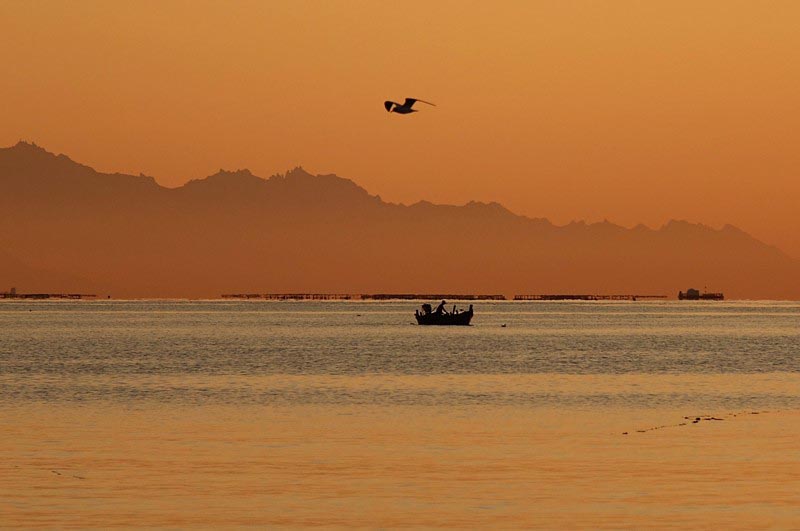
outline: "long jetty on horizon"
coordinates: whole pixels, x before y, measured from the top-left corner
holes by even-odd
[[[495,294],[486,295],[464,294],[412,294],[390,293],[368,294],[341,294],[319,293],[270,293],[264,294],[251,293],[247,294],[224,294],[220,297],[227,299],[253,299],[290,301],[307,300],[435,300],[471,301],[486,300],[506,300],[506,296]]]
[[[93,299],[98,297],[93,294],[82,294],[72,293],[62,294],[40,293],[26,293],[4,292],[0,292],[0,299],[33,299],[37,300],[56,299],[81,300],[82,299]]]
[[[547,294],[543,295],[515,295],[513,300],[518,301],[557,301],[566,300],[597,301],[610,300],[617,301],[634,301],[646,299],[664,299],[669,298],[665,295],[645,295],[613,294],[601,295],[579,294]]]
[[[307,293],[242,293],[240,294],[224,294],[220,296],[224,299],[229,299],[293,301],[378,300],[441,300],[464,301],[503,301],[508,299],[503,295],[495,294],[468,294],[416,293],[412,294],[394,293],[363,294]],[[594,295],[590,294],[538,294],[534,295],[517,295],[513,296],[513,301],[559,301],[563,300],[596,301],[610,300],[615,301],[632,301],[652,299],[667,299],[667,295],[609,294]]]

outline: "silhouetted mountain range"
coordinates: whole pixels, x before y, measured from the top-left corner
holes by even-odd
[[[463,206],[435,205],[424,201],[408,206],[384,202],[351,181],[332,175],[312,175],[300,168],[264,179],[245,170],[223,171],[174,189],[160,187],[152,177],[100,173],[63,155],[56,156],[35,145],[23,142],[0,151],[0,263],[0,290],[15,285],[21,291],[89,291],[121,297],[215,297],[224,292],[408,292],[533,293],[572,292],[597,293],[675,293],[690,286],[725,291],[729,297],[764,298],[800,298],[800,263],[729,225],[717,230],[698,224],[672,220],[656,231],[641,225],[631,229],[609,223],[554,225],[545,219],[518,216],[498,204],[471,202]]]

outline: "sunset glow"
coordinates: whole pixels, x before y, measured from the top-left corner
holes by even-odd
[[[0,147],[28,139],[105,172],[146,173],[170,188],[224,169],[248,168],[264,177],[300,165],[315,173],[336,173],[350,178],[387,201],[409,203],[424,199],[442,203],[496,200],[517,213],[564,223],[578,219],[657,227],[673,218],[719,226],[729,223],[800,258],[800,188],[797,132],[800,125],[800,39],[798,2],[503,2],[465,5],[461,2],[177,2],[4,2],[0,3],[0,59],[6,72],[0,87]],[[384,112],[382,101],[419,97],[439,105],[407,117]]]

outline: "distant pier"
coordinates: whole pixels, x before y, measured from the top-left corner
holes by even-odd
[[[506,296],[495,294],[433,294],[417,293],[413,294],[391,293],[369,294],[340,294],[318,293],[270,293],[264,294],[250,293],[248,294],[222,294],[221,297],[225,299],[254,299],[288,301],[301,301],[308,300],[315,301],[338,300],[441,300],[464,301],[495,300],[506,300]]]
[[[632,301],[652,299],[667,299],[666,295],[613,294],[607,295],[573,294],[543,294],[541,295],[515,295],[513,300],[518,301],[555,301],[568,300],[591,301],[601,301],[605,300],[620,301]]]
[[[4,292],[0,293],[0,299],[32,299],[36,300],[55,299],[66,299],[70,300],[91,299],[97,298],[95,294],[61,294],[39,293],[17,293],[13,291],[11,292]]]
[[[225,299],[251,299],[274,300],[282,300],[286,301],[295,300],[350,300],[360,298],[360,295],[344,294],[310,293],[270,293],[264,294],[251,293],[247,294],[222,294],[221,297]]]
[[[220,295],[224,299],[295,301],[376,300],[438,300],[461,301],[503,301],[508,299],[503,295],[497,294],[412,293],[384,293],[362,294],[308,293],[235,293]],[[557,301],[566,300],[589,301],[630,301],[660,299],[668,299],[667,295],[639,294],[520,294],[513,297],[513,301]]]
[[[494,300],[500,301],[507,299],[504,295],[494,294],[480,294],[476,295],[472,294],[373,294],[369,295],[361,295],[362,298],[368,300],[438,300],[469,301]]]

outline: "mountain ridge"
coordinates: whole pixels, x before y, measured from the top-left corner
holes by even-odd
[[[385,202],[351,180],[334,174],[314,175],[299,167],[263,179],[246,169],[223,170],[173,189],[162,186],[151,176],[101,173],[64,155],[56,155],[32,143],[21,142],[9,148],[0,148],[0,194],[13,200],[0,216],[0,226],[6,233],[5,250],[37,270],[59,270],[69,277],[94,279],[98,289],[134,296],[213,296],[232,291],[449,291],[536,292],[553,291],[669,291],[695,284],[711,284],[740,296],[800,297],[800,287],[794,277],[800,265],[776,247],[764,243],[729,223],[719,229],[683,220],[670,220],[657,229],[640,224],[630,229],[610,222],[554,224],[550,220],[517,215],[499,203],[471,201],[461,205],[441,205],[422,200],[409,205]],[[468,264],[452,272],[435,265],[455,261]],[[762,279],[766,274],[784,285],[776,287]]]
[[[232,170],[220,169],[216,172],[205,177],[190,180],[178,187],[167,187],[158,183],[154,177],[141,174],[137,176],[117,172],[113,173],[105,173],[99,172],[89,166],[76,162],[65,154],[55,154],[34,143],[21,140],[13,146],[6,148],[0,148],[0,177],[3,177],[3,152],[7,150],[25,149],[69,164],[98,176],[140,179],[147,183],[152,183],[162,190],[180,190],[188,187],[218,185],[229,187],[235,178],[237,185],[246,184],[282,184],[297,180],[314,181],[316,185],[323,181],[336,182],[349,187],[370,198],[377,198],[386,205],[394,205],[409,208],[447,207],[452,208],[474,208],[492,210],[519,218],[539,222],[545,222],[556,228],[562,228],[576,226],[595,227],[610,226],[626,230],[642,228],[652,231],[670,230],[675,226],[686,227],[697,227],[718,232],[733,229],[762,243],[742,228],[727,223],[718,229],[706,224],[679,219],[670,219],[658,227],[651,227],[641,223],[631,228],[606,220],[591,223],[584,220],[575,220],[562,225],[555,224],[547,218],[533,217],[515,213],[500,203],[492,201],[488,202],[471,200],[462,205],[445,203],[435,203],[422,199],[410,204],[383,202],[379,195],[370,193],[352,180],[333,174],[310,174],[302,166],[298,166],[284,173],[277,173],[265,178],[256,175],[246,168]],[[782,252],[777,246],[770,246]]]

